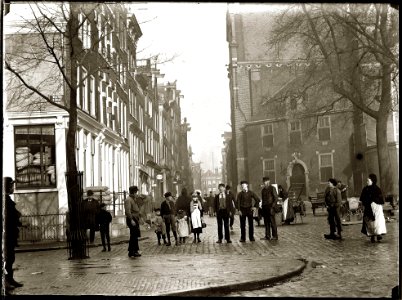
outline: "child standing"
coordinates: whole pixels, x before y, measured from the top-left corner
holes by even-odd
[[[186,237],[188,237],[189,233],[189,229],[187,221],[187,217],[184,212],[183,210],[179,210],[178,213],[177,223],[177,227],[179,238],[179,243],[183,243],[184,245]]]
[[[161,245],[161,238],[163,239],[163,243],[166,244],[167,244],[166,239],[166,226],[164,221],[160,213],[161,213],[160,208],[156,208],[155,210],[155,214],[156,214],[154,225],[155,223],[155,232],[157,236],[158,241],[158,245]]]
[[[100,211],[98,215],[98,219],[97,223],[99,224],[100,234],[103,247],[102,253],[106,251],[106,245],[105,240],[106,238],[108,249],[108,251],[111,251],[110,242],[109,224],[110,224],[112,220],[112,216],[109,211],[106,210],[106,204],[101,202],[100,207]]]

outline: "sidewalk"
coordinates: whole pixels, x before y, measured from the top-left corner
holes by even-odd
[[[125,236],[112,239],[112,252],[101,252],[99,233],[96,234],[95,242],[89,250],[90,258],[83,260],[72,260],[60,259],[61,252],[55,249],[66,249],[66,242],[23,244],[16,248],[19,253],[17,277],[25,286],[15,291],[16,295],[31,294],[43,295],[50,294],[73,295],[98,295],[189,296],[219,296],[234,291],[257,289],[280,282],[302,273],[307,263],[301,259],[280,258],[260,251],[261,245],[259,241],[260,234],[256,235],[256,242],[239,243],[238,229],[233,238],[233,244],[216,244],[216,218],[206,217],[207,229],[203,231],[202,242],[193,244],[191,236],[185,245],[168,247],[156,245],[156,239],[154,231],[143,229],[140,245],[142,257],[133,259],[127,257],[127,244],[129,237]],[[57,251],[38,252],[52,249]]]

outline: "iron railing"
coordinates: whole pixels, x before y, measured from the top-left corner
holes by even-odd
[[[66,214],[44,214],[42,215],[24,215],[20,217],[20,220],[23,225],[20,229],[19,237],[19,241],[27,241],[34,242],[51,240],[54,241],[61,241],[66,240]]]

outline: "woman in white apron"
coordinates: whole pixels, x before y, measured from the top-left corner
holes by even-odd
[[[194,236],[193,243],[197,243],[196,242],[200,243],[201,242],[200,237],[200,233],[202,233],[202,223],[201,219],[202,215],[202,205],[198,198],[197,194],[194,192],[192,195],[192,199],[190,203],[191,221],[191,231],[193,232]]]

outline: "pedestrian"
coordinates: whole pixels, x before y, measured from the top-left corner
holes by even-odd
[[[260,239],[267,240],[278,240],[277,228],[276,221],[276,210],[278,198],[277,192],[275,187],[270,184],[270,178],[267,176],[263,178],[263,182],[264,186],[261,192],[261,198],[262,200],[260,204],[264,221],[265,229],[265,237]]]
[[[138,190],[138,186],[129,186],[129,195],[126,199],[124,203],[126,219],[126,223],[129,228],[130,232],[130,237],[128,249],[128,257],[140,257],[138,239],[141,235],[140,228],[140,210]]]
[[[346,214],[349,209],[349,203],[347,199],[347,192],[348,186],[344,184],[343,184],[341,180],[338,180],[337,183],[337,187],[340,191],[341,192],[342,204],[341,209],[341,213],[342,219],[345,214]]]
[[[284,190],[282,190],[281,194],[283,202],[282,207],[282,220],[284,224],[289,225],[290,225],[290,223],[294,221],[294,216],[293,202],[288,196],[288,192]]]
[[[155,218],[154,222],[155,230],[156,236],[157,234],[158,245],[161,245],[161,239],[163,239],[163,243],[166,245],[167,244],[166,239],[166,226],[164,221],[161,215],[161,211],[160,208],[155,208]]]
[[[209,197],[207,199],[208,206],[208,210],[205,211],[208,211],[208,215],[211,217],[215,216],[214,204],[214,200],[215,198],[212,191],[210,191]]]
[[[176,212],[179,212],[177,211],[182,210],[186,217],[188,227],[190,226],[189,222],[190,212],[190,207],[191,197],[188,193],[187,189],[184,187],[181,192],[181,195],[177,198],[176,205]]]
[[[100,204],[98,200],[94,198],[94,193],[92,190],[88,190],[86,199],[83,200],[83,205],[85,217],[86,230],[88,231],[89,229],[89,241],[92,245],[94,242],[95,236],[95,232],[99,230],[99,226],[96,222],[96,218],[99,213],[100,209]]]
[[[342,203],[341,193],[337,187],[337,181],[333,178],[328,178],[328,185],[324,193],[325,203],[327,207],[328,215],[328,221],[330,228],[330,234],[324,234],[325,239],[342,239],[342,233],[341,235],[342,228],[340,215],[340,211]],[[335,233],[337,230],[337,236]]]
[[[191,230],[194,235],[193,243],[197,243],[196,242],[200,243],[201,242],[200,237],[201,232],[202,234],[202,221],[203,213],[202,204],[200,200],[199,200],[196,192],[192,192],[192,200],[190,204],[191,220]]]
[[[106,210],[106,204],[101,202],[100,207],[100,211],[97,217],[97,222],[99,225],[100,235],[103,248],[102,252],[106,252],[106,242],[108,251],[111,251],[110,240],[110,224],[112,221],[112,216],[110,212]]]
[[[185,244],[186,237],[188,237],[189,233],[189,229],[187,221],[188,217],[185,214],[183,210],[179,210],[178,212],[177,219],[177,230],[179,238],[179,243],[181,244]]]
[[[175,244],[177,247],[178,243],[178,238],[176,228],[176,216],[175,218],[176,212],[175,203],[172,196],[171,192],[166,192],[164,195],[165,199],[161,204],[161,215],[165,222],[167,239],[168,241],[166,245],[167,246],[171,246],[170,231],[171,230],[172,230],[175,240]]]
[[[232,209],[231,213],[229,217],[229,224],[231,232],[233,232],[233,228],[236,211],[235,201],[236,197],[235,196],[231,191],[231,187],[230,185],[226,185],[226,194],[231,195],[232,199]]]
[[[237,202],[236,200],[237,209],[239,212],[241,233],[241,237],[240,242],[245,242],[246,232],[245,228],[246,226],[246,219],[248,220],[249,234],[249,241],[255,241],[254,237],[254,233],[253,214],[255,210],[258,210],[260,199],[253,191],[249,190],[248,186],[248,182],[244,180],[241,183],[242,191],[239,192],[237,196]]]
[[[382,235],[386,235],[386,230],[385,219],[382,206],[384,203],[384,198],[380,187],[377,186],[377,176],[374,174],[369,174],[367,180],[367,186],[364,187],[361,194],[360,199],[364,208],[363,219],[363,224],[361,232],[371,238],[371,242],[374,243],[376,238],[378,242],[382,239]]]
[[[197,190],[196,193],[198,198],[203,206],[206,206],[207,201],[201,196],[201,192]]]
[[[3,177],[3,184],[5,196],[4,224],[5,228],[4,233],[4,241],[3,247],[5,263],[5,291],[6,295],[11,295],[10,291],[14,290],[16,288],[24,286],[22,283],[18,282],[14,279],[14,274],[13,265],[15,261],[15,247],[17,246],[19,234],[19,229],[22,225],[20,220],[21,214],[16,208],[16,203],[11,199],[10,195],[14,193],[14,185],[15,181],[10,177]]]
[[[222,182],[218,186],[219,193],[215,196],[214,207],[217,215],[218,235],[218,239],[217,243],[222,243],[223,236],[222,229],[224,229],[224,236],[227,243],[232,243],[230,238],[229,223],[230,214],[231,216],[233,209],[233,194],[227,194],[225,186]]]

